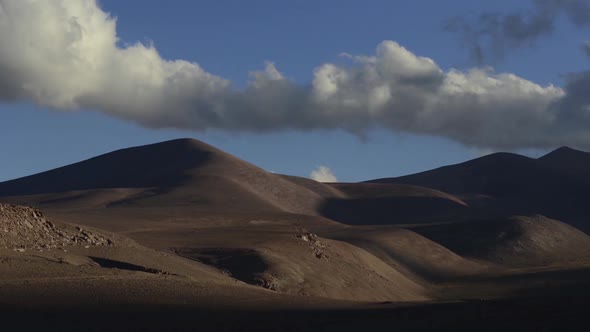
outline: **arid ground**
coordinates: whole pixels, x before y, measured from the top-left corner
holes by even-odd
[[[25,328],[38,327],[48,330],[324,330],[329,331],[368,330],[541,331],[590,330],[588,302],[590,298],[590,154],[564,147],[538,159],[503,152],[417,174],[358,183],[320,183],[308,179],[270,173],[197,140],[185,139],[120,150],[57,169],[0,184],[0,300],[2,321]]]

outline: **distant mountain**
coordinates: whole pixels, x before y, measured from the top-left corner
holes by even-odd
[[[564,178],[564,172],[560,169],[550,167],[539,160],[511,153],[496,153],[465,162],[415,174],[394,178],[386,178],[368,181],[370,183],[397,183],[418,185],[436,189],[453,194],[481,194],[497,197],[512,196],[522,194],[534,194],[548,190],[558,190],[566,184],[576,187],[578,180],[573,174],[569,174]]]
[[[543,164],[554,169],[578,178],[583,178],[586,180],[590,180],[590,153],[573,149],[568,147],[562,147],[538,159]]]
[[[368,224],[403,223],[428,219],[433,216],[445,215],[448,210],[466,209],[465,204],[456,198],[431,189],[412,186],[388,185],[330,185],[303,178],[269,173],[260,168],[195,139],[178,139],[170,141],[118,150],[70,165],[34,175],[0,183],[0,200],[64,210],[112,207],[169,207],[184,208],[186,213],[197,211],[219,214],[236,213],[252,213],[262,215],[270,213],[288,213],[312,216],[323,216],[337,221]],[[353,190],[351,186],[365,189]]]
[[[195,140],[185,139],[171,141],[143,146],[123,149],[102,155],[80,162],[41,173],[1,183],[0,195],[26,195],[90,189],[122,188],[170,187],[180,184],[189,178],[192,169],[199,168],[225,157],[224,153],[204,143]]]
[[[462,163],[443,167],[428,171],[400,177],[378,179],[367,182],[372,183],[408,184],[432,188],[454,195],[462,199],[473,208],[477,208],[482,216],[491,214],[505,216],[516,214],[529,214],[540,213],[575,225],[590,232],[590,223],[585,222],[590,212],[587,202],[590,197],[590,154],[569,148],[560,148],[538,159],[531,158],[511,153],[496,153]]]
[[[239,211],[282,211],[302,213],[312,213],[321,199],[321,194],[270,173],[202,142],[192,139],[179,139],[160,143],[118,150],[77,163],[27,177],[0,183],[0,196],[19,196],[44,195],[45,202],[52,202],[57,193],[76,192],[69,200],[80,200],[92,195],[96,198],[98,190],[108,205],[134,204],[147,205],[192,205],[208,210]],[[320,191],[331,191],[320,184],[316,184]],[[129,194],[120,195],[120,189],[127,189]]]
[[[182,215],[197,213],[206,214],[238,214],[247,213],[264,216],[277,213],[317,217],[355,225],[376,225],[445,222],[493,217],[503,218],[515,215],[541,214],[568,223],[590,233],[590,225],[587,221],[590,209],[587,203],[590,197],[590,154],[568,148],[561,148],[537,159],[509,153],[496,153],[462,163],[402,177],[373,180],[368,183],[347,183],[325,184],[308,179],[271,173],[204,143],[193,139],[179,139],[165,142],[118,150],[77,163],[34,175],[0,183],[0,200],[50,209],[70,210],[135,207],[168,207],[183,210]]]

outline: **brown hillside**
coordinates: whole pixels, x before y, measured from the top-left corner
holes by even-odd
[[[153,205],[155,200],[160,205],[177,205],[188,204],[203,209],[210,210],[241,211],[245,209],[263,211],[280,211],[313,214],[322,198],[320,194],[277,175],[272,174],[199,141],[190,139],[181,139],[120,150],[46,172],[6,182],[0,183],[0,196],[24,196],[39,195],[34,203],[51,203],[57,193],[61,203],[75,204],[77,199],[87,199],[89,195],[96,198],[98,189],[104,197],[103,205],[117,205],[124,204]],[[129,196],[121,195],[122,190],[128,190]],[[323,192],[333,192],[329,188]]]
[[[412,230],[442,245],[461,256],[485,260],[507,266],[516,267],[544,266],[569,263],[579,261],[586,261],[590,259],[590,237],[582,232],[564,223],[538,215],[527,217],[521,216],[498,220],[486,220],[431,226],[417,227]]]

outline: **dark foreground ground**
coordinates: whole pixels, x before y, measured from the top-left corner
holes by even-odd
[[[76,306],[58,305],[54,307],[2,307],[0,317],[3,327],[12,327],[6,330],[67,331],[389,331],[421,331],[426,330],[449,331],[590,331],[588,297],[544,297],[532,298],[407,305],[402,306],[388,303],[368,305],[364,309],[313,310],[295,309],[291,310],[255,309],[209,309],[197,306]]]

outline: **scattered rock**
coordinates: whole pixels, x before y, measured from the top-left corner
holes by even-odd
[[[0,230],[2,230],[0,238],[0,248],[10,249],[20,252],[24,252],[27,250],[35,250],[39,251],[55,249],[63,249],[63,247],[76,245],[88,247],[92,246],[110,246],[114,243],[109,239],[101,235],[85,230],[80,227],[76,227],[64,224],[56,224],[46,220],[42,213],[34,208],[7,204],[0,204]]]
[[[319,241],[319,237],[317,235],[310,232],[302,228],[300,229],[296,235],[296,237],[307,243],[311,249],[313,254],[316,258],[321,259],[327,260],[330,258],[324,252],[325,246]]]
[[[261,273],[261,274],[256,275],[255,280],[258,284],[258,286],[274,291],[279,291],[280,293],[281,289],[279,285],[275,279],[275,277],[267,273]]]

